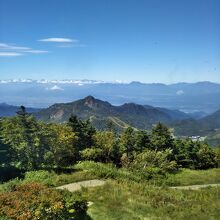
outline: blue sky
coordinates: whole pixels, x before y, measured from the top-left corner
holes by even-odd
[[[0,0],[0,79],[21,78],[44,79],[91,79],[111,81],[115,80],[171,83],[183,81],[187,82],[204,81],[208,80],[220,83],[220,0],[214,0],[18,0]]]

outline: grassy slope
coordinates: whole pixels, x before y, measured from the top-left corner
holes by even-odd
[[[87,162],[78,164],[77,168],[82,168],[82,171],[76,171],[70,174],[58,174],[41,171],[34,172],[25,177],[23,182],[34,181],[42,182],[52,186],[56,186],[68,183],[97,178],[109,178],[104,186],[91,188],[83,188],[82,191],[84,198],[94,203],[90,207],[88,212],[91,218],[95,220],[140,219],[205,219],[219,219],[220,213],[220,187],[201,189],[197,191],[177,190],[170,189],[167,187],[155,187],[146,182],[135,183],[136,178],[135,178],[134,174],[129,174],[123,170],[113,169],[109,166],[101,164],[91,164]],[[186,185],[197,184],[220,183],[220,169],[200,170],[191,170],[185,169],[180,172],[169,176],[165,183],[169,185]],[[3,191],[6,186],[4,183],[4,187],[0,187]],[[110,167],[112,172],[109,174]],[[96,168],[96,172],[92,170]]]
[[[101,187],[85,189],[82,190],[84,197],[93,203],[88,212],[91,218],[95,220],[119,220],[124,219],[128,220],[133,219],[174,219],[205,219],[203,220],[219,219],[220,213],[220,187],[203,189],[196,191],[176,190],[146,186],[142,184],[128,183],[118,183],[118,182],[109,180],[106,185]]]
[[[203,170],[196,170],[184,169],[177,173],[168,175],[168,178],[164,181],[163,181],[165,185],[174,186],[180,186],[194,185],[207,184],[220,183],[220,168],[213,168],[215,169]]]
[[[153,187],[147,182],[134,183],[135,179],[133,175],[129,175],[115,169],[111,169],[111,175],[106,176],[116,178],[118,180],[108,180],[106,185],[101,187],[85,189],[82,190],[84,197],[89,201],[93,202],[93,204],[89,209],[89,214],[93,220],[128,219],[212,219],[219,219],[220,213],[220,187],[214,188],[207,188],[196,191],[173,190],[166,187],[165,188]],[[195,170],[183,169],[182,171],[176,174],[169,175],[168,179],[160,181],[165,183],[165,185],[188,185],[197,184],[220,183],[220,169],[200,170]],[[83,167],[89,172],[94,173],[98,176],[104,177],[105,173],[109,173],[109,168],[104,165],[85,162],[78,165],[78,168]]]

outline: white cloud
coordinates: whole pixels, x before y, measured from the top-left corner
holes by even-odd
[[[13,45],[2,43],[0,43],[0,49],[3,50],[23,50],[21,51],[25,50],[29,50],[32,48],[26,47]]]
[[[48,84],[48,86],[51,85],[51,87],[47,87],[44,89],[49,90],[65,90],[61,87],[60,87],[61,85],[70,84],[81,86],[85,85],[102,84],[108,83],[113,84],[129,84],[129,82],[125,81],[115,80],[117,81],[110,81],[92,80],[85,80],[87,79],[81,80],[68,79],[62,80],[49,80],[43,79],[39,80],[27,79],[10,79],[8,80],[3,80],[5,81],[0,80],[0,83],[18,83],[16,82],[31,83]]]
[[[178,95],[183,95],[184,93],[184,91],[183,90],[179,90],[175,93]]]
[[[63,91],[64,89],[56,85],[52,86],[54,87],[48,88],[47,89],[47,90],[56,91]]]
[[[48,51],[44,50],[29,50],[25,52],[36,54],[48,53]]]
[[[12,52],[0,52],[0,57],[11,57],[22,56],[23,54],[22,53]]]
[[[62,43],[76,43],[79,41],[75,39],[65,38],[47,38],[43,39],[37,40],[43,42],[47,42]]]
[[[24,53],[40,54],[44,53],[48,53],[48,51],[44,50],[39,50],[33,49],[29,47],[18,46],[14,44],[0,43],[0,55],[1,57],[5,57],[20,56],[26,54]]]

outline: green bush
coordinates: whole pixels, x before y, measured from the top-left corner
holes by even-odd
[[[93,175],[97,176],[101,178],[108,178],[122,180],[129,180],[137,182],[141,181],[143,178],[142,176],[137,173],[130,172],[129,170],[124,168],[120,168],[120,169],[115,166],[111,164],[104,164],[99,162],[87,161],[83,161],[85,162],[81,162],[76,165],[75,164],[75,168],[85,170]]]
[[[2,184],[0,184],[0,191],[13,191],[16,186],[20,184],[23,184],[35,182],[41,183],[45,185],[55,187],[53,186],[58,186],[70,183],[87,180],[95,179],[99,176],[94,175],[91,173],[84,171],[76,171],[69,173],[64,173],[58,174],[53,171],[49,172],[50,171],[40,170],[38,171],[31,171],[27,172],[24,174],[24,178],[18,179],[20,178],[16,178]]]
[[[53,172],[51,172],[43,170],[40,170],[36,171],[30,171],[25,173],[25,177],[24,178],[23,183],[27,183],[36,182],[41,183],[48,186],[56,186],[57,179],[57,175]]]
[[[85,149],[80,153],[83,160],[86,160],[99,161],[102,159],[102,149],[96,148],[87,148]]]
[[[165,174],[167,173],[176,171],[178,168],[176,161],[171,161],[169,158],[172,153],[172,150],[168,149],[163,151],[160,151],[150,150],[147,149],[141,153],[136,155],[132,163],[130,164],[131,168],[137,171],[142,172],[146,172],[146,174],[152,174],[156,173],[161,174]]]
[[[21,184],[21,180],[19,178],[15,178],[15,179],[9,181],[5,183],[0,185],[0,191],[13,191],[16,187],[17,185]]]
[[[87,210],[87,201],[83,200],[77,195],[75,195],[67,191],[61,191],[50,189],[46,186],[38,183],[30,183],[28,184],[20,185],[16,187],[14,191],[10,192],[0,192],[0,217],[6,217],[10,219],[14,219],[27,220],[31,219],[35,220],[40,219],[73,219],[78,215],[85,215]]]

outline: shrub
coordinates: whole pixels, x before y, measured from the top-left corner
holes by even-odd
[[[0,185],[0,191],[14,191],[17,185],[19,185],[21,182],[21,180],[17,178],[14,179],[9,181],[5,183]]]
[[[40,170],[36,171],[30,171],[25,173],[25,177],[23,181],[25,183],[37,182],[50,186],[55,186],[57,181],[56,182],[57,178],[55,177],[57,177],[55,173],[53,172],[51,172],[43,170]]]
[[[146,150],[139,154],[135,157],[133,163],[132,161],[131,167],[132,169],[137,170],[142,172],[151,173],[155,173],[155,169],[157,173],[166,174],[164,173],[176,171],[178,167],[176,162],[174,161],[170,161],[170,159],[169,158],[172,152],[173,151],[168,149],[164,151],[158,151],[150,150],[146,149]]]
[[[217,147],[215,150],[216,157],[217,165],[220,169],[220,147]]]
[[[87,202],[74,195],[69,192],[65,191],[61,191],[50,189],[46,186],[38,183],[30,183],[28,184],[20,185],[16,187],[14,191],[10,192],[4,192],[0,193],[0,217],[12,219],[16,219],[27,220],[31,219],[35,220],[40,219],[73,219],[78,214],[86,214],[87,206]]]
[[[99,160],[101,160],[103,156],[102,155],[102,150],[98,148],[87,148],[82,151],[81,152],[81,156],[83,160],[101,161]]]
[[[202,145],[199,150],[198,149],[197,156],[198,160],[196,165],[195,168],[200,169],[204,169],[213,168],[217,167],[217,156],[213,150],[209,147],[206,145]]]
[[[128,180],[138,182],[142,180],[142,176],[137,173],[133,173],[129,171],[130,170],[124,168],[120,168],[120,169],[111,164],[104,164],[99,162],[87,161],[83,161],[85,162],[81,162],[76,165],[75,164],[75,168],[85,170],[92,174],[101,178],[110,178],[120,180]]]

